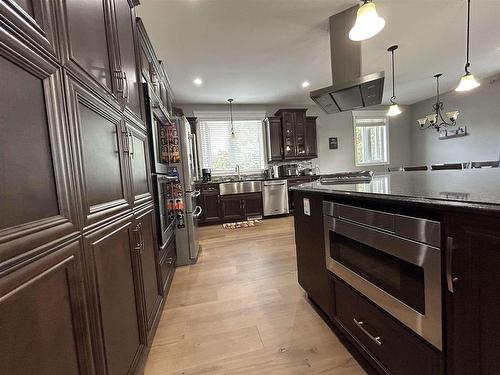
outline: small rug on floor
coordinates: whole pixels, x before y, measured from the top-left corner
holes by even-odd
[[[227,223],[221,225],[225,229],[233,229],[244,228],[253,227],[257,226],[261,224],[261,220],[250,220],[241,222]]]

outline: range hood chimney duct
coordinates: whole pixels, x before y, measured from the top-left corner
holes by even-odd
[[[330,17],[330,36],[331,62],[333,85],[310,92],[310,97],[328,114],[356,109],[381,104],[382,100],[385,75],[384,71],[363,76],[361,74],[361,42],[350,40],[348,35],[350,29],[355,22],[358,6],[354,6],[344,11]]]

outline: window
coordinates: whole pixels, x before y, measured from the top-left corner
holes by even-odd
[[[202,168],[211,168],[213,174],[229,174],[234,173],[236,164],[238,164],[241,172],[251,173],[252,172],[259,172],[266,169],[264,145],[263,128],[262,121],[265,116],[264,112],[233,112],[234,136],[231,132],[231,124],[227,113],[204,113],[196,112],[195,114],[199,119],[199,139],[201,162]]]
[[[354,134],[355,156],[355,165],[357,166],[389,164],[389,150],[388,119],[385,112],[375,111],[358,111],[353,112]]]

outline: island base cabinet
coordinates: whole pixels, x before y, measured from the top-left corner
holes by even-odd
[[[407,375],[438,375],[443,373],[441,352],[425,342],[399,323],[395,321],[380,309],[339,279],[331,276],[334,288],[335,302],[334,321],[347,337],[380,374]]]
[[[446,260],[451,260],[451,267],[446,269],[447,281],[446,305],[447,335],[447,373],[451,375],[481,375],[500,374],[500,295],[499,291],[500,279],[500,234],[498,230],[500,226],[500,219],[490,217],[453,215],[448,218],[447,227],[450,228],[447,232]]]
[[[0,355],[0,374],[19,375],[31,374],[48,375],[93,374],[93,362],[91,352],[83,287],[80,257],[80,242],[74,242],[2,277],[0,281],[0,330],[1,334]]]

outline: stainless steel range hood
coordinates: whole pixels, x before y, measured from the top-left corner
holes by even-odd
[[[331,58],[333,85],[310,92],[310,97],[328,114],[356,109],[381,104],[383,93],[385,75],[384,71],[361,76],[361,42],[356,42],[349,39],[348,34],[350,29],[355,22],[358,6],[354,6],[340,13],[330,17],[330,36]]]

